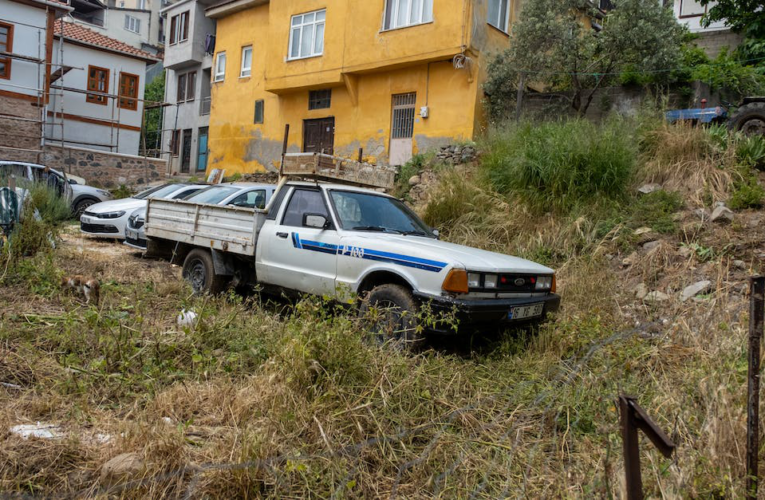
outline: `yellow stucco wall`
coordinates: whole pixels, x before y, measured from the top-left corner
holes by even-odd
[[[439,145],[473,138],[481,127],[482,115],[480,108],[484,61],[490,52],[507,46],[507,36],[485,24],[485,0],[434,0],[433,23],[381,32],[384,0],[281,0],[218,18],[216,52],[227,51],[226,80],[212,84],[212,105],[209,130],[210,168],[225,168],[227,175],[278,167],[286,123],[290,125],[289,151],[301,151],[303,147],[303,120],[328,117],[335,118],[335,154],[355,158],[359,147],[363,148],[365,157],[372,161],[387,162],[391,128],[392,94],[417,92],[413,145],[414,153],[425,151]],[[323,56],[287,62],[290,16],[327,7]],[[318,110],[308,110],[308,90],[332,88],[331,108]],[[241,47],[253,45],[252,77],[240,79]],[[464,52],[472,59],[468,69],[454,69],[452,57]],[[254,124],[254,108],[256,100],[264,100],[264,124]],[[430,116],[422,119],[419,109],[427,104]]]

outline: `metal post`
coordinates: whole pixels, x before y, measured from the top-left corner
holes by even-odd
[[[518,121],[520,120],[522,110],[524,93],[525,89],[525,73],[521,72],[520,74],[518,87],[517,92],[516,107],[515,120]]]
[[[746,490],[748,498],[757,498],[758,484],[759,415],[760,362],[761,350],[761,343],[763,332],[763,320],[765,316],[765,276],[750,277],[750,299],[748,364],[747,441],[747,459]]]
[[[363,163],[363,148],[359,148],[358,153],[358,163]]]
[[[620,416],[624,459],[626,480],[627,496],[627,500],[643,500],[642,480],[640,464],[638,430],[630,404],[631,397],[626,396],[619,396],[619,402]]]
[[[282,152],[282,159],[280,167],[280,174],[282,170],[286,153],[288,149],[288,144],[290,125],[286,123],[285,128]]]

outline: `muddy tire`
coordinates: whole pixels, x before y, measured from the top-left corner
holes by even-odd
[[[391,284],[384,284],[376,287],[369,292],[363,300],[360,309],[360,315],[367,324],[367,328],[373,339],[380,345],[389,344],[396,349],[416,349],[424,340],[422,334],[417,332],[417,317],[418,307],[410,291],[401,285]]]
[[[765,102],[753,102],[740,107],[731,117],[728,124],[729,130],[737,131],[747,135],[760,135],[765,137]]]
[[[184,279],[190,283],[195,294],[216,294],[224,290],[228,280],[224,277],[216,275],[211,254],[208,251],[200,249],[193,249],[186,257],[184,261],[182,274]]]

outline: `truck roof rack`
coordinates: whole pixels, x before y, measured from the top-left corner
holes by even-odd
[[[380,188],[388,190],[394,188],[396,171],[394,167],[375,165],[369,163],[356,161],[323,153],[285,153],[280,171],[280,177],[300,178],[312,180],[320,180],[373,188]]]

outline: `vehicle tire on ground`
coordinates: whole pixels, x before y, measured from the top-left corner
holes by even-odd
[[[184,261],[182,274],[184,279],[190,283],[195,294],[215,294],[224,290],[228,281],[226,277],[216,275],[212,258],[210,252],[200,249],[193,249],[186,257]]]
[[[360,309],[360,315],[368,325],[368,329],[373,338],[381,345],[388,343],[396,349],[415,349],[424,341],[423,335],[417,331],[417,317],[418,307],[410,291],[401,285],[393,284],[385,284],[373,288],[363,299]]]
[[[738,109],[730,118],[728,125],[730,130],[739,131],[746,135],[760,135],[765,136],[765,102],[752,102],[738,108]]]
[[[74,214],[78,222],[80,218],[86,210],[86,209],[95,204],[98,203],[98,200],[87,198],[81,200],[77,202],[74,208]]]

